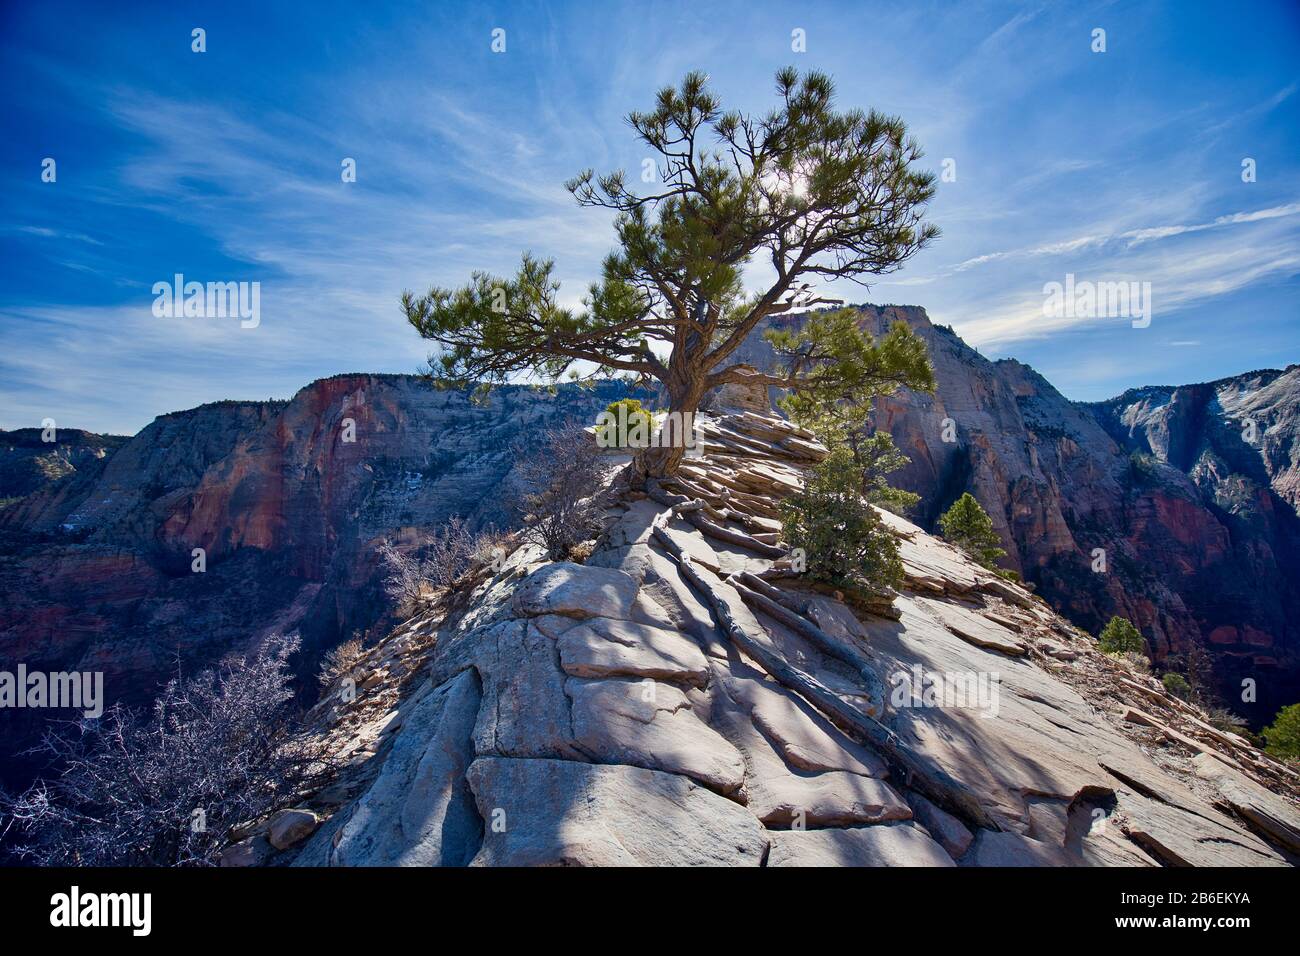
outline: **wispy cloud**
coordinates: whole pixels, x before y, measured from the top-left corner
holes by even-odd
[[[1259,56],[1231,65],[1207,37],[1234,27],[1228,14],[1193,10],[1162,18],[1114,5],[965,5],[936,16],[916,8],[801,10],[795,24],[786,5],[755,3],[701,31],[698,4],[667,2],[648,18],[641,4],[610,4],[598,20],[576,3],[501,10],[510,52],[495,57],[481,15],[449,9],[432,29],[425,8],[398,4],[382,17],[344,10],[256,20],[249,10],[213,11],[208,55],[166,45],[189,31],[179,13],[143,21],[86,8],[78,13],[102,41],[91,56],[57,25],[59,7],[34,11],[20,31],[1,39],[0,73],[14,90],[41,88],[41,100],[22,101],[9,153],[17,157],[0,261],[1,426],[29,424],[47,414],[89,427],[136,429],[158,412],[227,396],[287,396],[312,377],[348,370],[411,371],[427,352],[397,310],[401,290],[462,283],[473,270],[509,273],[524,249],[555,260],[564,303],[576,306],[613,241],[609,213],[577,208],[562,183],[583,168],[639,170],[645,151],[621,119],[690,68],[705,68],[726,101],[759,113],[772,105],[772,72],[787,63],[830,71],[844,104],[902,113],[927,148],[929,165],[954,158],[959,178],[941,184],[931,211],[945,236],[901,272],[880,278],[869,292],[842,282],[824,291],[843,298],[912,301],[986,349],[1014,346],[1039,363],[1063,356],[1100,383],[1142,372],[1145,352],[1106,357],[1105,322],[1043,317],[1041,286],[1070,272],[1097,280],[1130,278],[1153,283],[1155,341],[1230,366],[1244,339],[1202,323],[1204,310],[1263,294],[1260,347],[1294,348],[1280,288],[1295,277],[1300,246],[1296,106],[1293,40],[1262,22],[1251,35]],[[261,281],[263,323],[257,330],[153,319],[150,286],[178,271],[196,280]],[[31,163],[54,150],[61,157],[58,186],[36,183]],[[1260,158],[1260,182],[1242,184],[1238,164],[1245,154]],[[1109,52],[1090,53],[1090,29],[1106,24]],[[806,28],[810,52],[793,54],[789,30]],[[357,182],[339,179],[344,157],[356,159]],[[755,262],[746,279],[761,283],[767,266]]]

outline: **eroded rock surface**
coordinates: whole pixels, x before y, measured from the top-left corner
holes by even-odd
[[[568,761],[482,758],[470,767],[469,778],[482,817],[490,822],[474,865],[536,866],[541,865],[639,865],[676,866],[760,865],[770,838],[747,810],[678,775],[620,765],[596,765]]]
[[[954,865],[943,849],[914,825],[900,824],[890,826],[829,830],[788,831],[774,834],[768,861],[768,866],[799,867],[847,866],[855,867],[924,866],[950,867]]]
[[[338,723],[353,767],[333,787],[332,815],[297,855],[297,864],[1046,866],[1287,865],[1294,851],[1296,776],[1143,676],[1106,657],[1024,588],[996,577],[909,522],[890,515],[886,524],[902,543],[908,580],[889,606],[855,605],[775,567],[774,505],[818,455],[817,445],[787,422],[746,411],[708,420],[705,459],[694,459],[680,478],[613,495],[605,531],[584,563],[546,561],[534,547],[518,546],[500,570],[483,569],[463,583],[455,605],[409,623],[366,660],[373,674],[422,654],[422,675],[396,703],[379,682],[348,705],[331,693],[318,709]]]

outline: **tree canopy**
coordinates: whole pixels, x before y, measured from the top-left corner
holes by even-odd
[[[410,325],[442,349],[429,360],[434,378],[454,385],[499,383],[525,372],[554,382],[588,364],[590,375],[627,374],[645,383],[662,382],[671,412],[694,412],[707,391],[722,384],[746,381],[834,398],[865,389],[878,392],[931,381],[922,343],[917,363],[915,336],[901,324],[876,344],[846,312],[813,313],[800,331],[777,339],[778,367],[756,372],[729,359],[756,327],[770,316],[839,303],[818,293],[813,284],[839,279],[857,281],[894,271],[939,234],[922,216],[934,190],[934,174],[913,168],[922,153],[901,119],[874,112],[835,109],[833,82],[824,74],[786,68],[776,74],[777,107],[759,118],[724,108],[701,72],[689,73],[679,86],[661,89],[652,110],[630,113],[627,123],[656,156],[657,185],[642,193],[631,188],[623,170],[599,176],[588,169],[566,184],[580,205],[614,210],[616,243],[579,309],[561,306],[552,262],[525,253],[516,276],[504,279],[480,271],[461,289],[435,288],[420,296],[405,292],[401,302]],[[767,266],[761,290],[747,294],[741,277],[747,266]],[[669,454],[650,467],[659,474],[671,470],[681,454]]]

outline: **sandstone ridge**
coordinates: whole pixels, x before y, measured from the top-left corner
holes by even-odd
[[[359,696],[349,702],[336,686],[314,710],[315,730],[342,767],[330,787],[303,800],[324,822],[309,838],[274,856],[257,833],[229,856],[232,863],[263,859],[296,865],[1135,866],[1290,865],[1300,849],[1296,775],[1139,674],[1098,653],[1095,644],[1024,589],[994,576],[907,520],[885,516],[901,547],[907,580],[892,602],[856,603],[806,584],[784,566],[775,501],[801,483],[803,470],[825,453],[807,434],[773,416],[716,408],[704,424],[706,451],[675,478],[636,493],[614,484],[605,528],[584,563],[546,561],[532,546],[517,546],[500,572],[481,571],[455,599],[398,627],[353,668]],[[901,678],[966,675],[993,681],[993,697],[932,705],[893,693]]]

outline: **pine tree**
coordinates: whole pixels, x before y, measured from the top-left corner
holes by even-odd
[[[902,580],[902,569],[897,543],[874,508],[864,499],[860,491],[860,471],[848,449],[838,448],[826,459],[812,469],[802,490],[785,499],[780,506],[785,538],[793,549],[801,549],[807,563],[806,571],[813,578],[844,589],[873,591],[895,586]]]
[[[1102,651],[1108,653],[1146,653],[1146,644],[1139,631],[1128,619],[1114,615],[1102,630],[1099,636],[1099,646]]]
[[[920,499],[920,495],[889,485],[887,476],[907,465],[911,460],[898,450],[889,431],[878,431],[868,434],[863,430],[849,434],[849,443],[855,462],[861,471],[863,496],[871,503],[900,515],[906,513],[916,506]]]
[[[1261,733],[1265,740],[1267,752],[1273,756],[1293,761],[1300,760],[1300,703],[1286,706],[1278,712],[1272,724],[1264,728]]]
[[[860,472],[860,490],[863,497],[871,503],[900,515],[908,513],[920,500],[920,495],[891,486],[887,476],[910,463],[910,458],[898,450],[889,432],[875,429],[870,419],[871,395],[828,403],[793,392],[781,400],[780,404],[796,423],[813,431],[822,443],[830,449],[842,447],[849,449]],[[933,391],[932,379],[930,383],[914,382],[911,387],[923,391]]]
[[[566,185],[581,206],[614,210],[617,244],[579,310],[561,306],[552,263],[525,254],[513,279],[476,272],[461,289],[434,288],[422,296],[404,292],[401,303],[409,324],[442,350],[430,359],[430,374],[443,384],[491,386],[525,374],[554,382],[585,370],[593,376],[624,373],[642,382],[659,381],[668,395],[670,413],[695,413],[707,391],[724,384],[742,382],[788,388],[830,403],[846,396],[885,394],[903,386],[933,387],[924,343],[901,322],[877,343],[860,328],[854,311],[811,312],[799,331],[772,336],[779,366],[759,373],[730,359],[752,331],[768,317],[838,302],[819,294],[813,284],[893,272],[939,234],[922,217],[935,189],[935,175],[914,168],[922,153],[900,118],[835,108],[833,82],[823,73],[783,69],[776,75],[777,106],[761,118],[723,109],[703,73],[690,72],[679,86],[662,89],[651,112],[631,112],[627,121],[656,160],[659,183],[645,194],[635,194],[622,170],[598,177],[588,169]],[[686,449],[653,447],[637,456],[638,474],[658,477],[674,473]],[[741,281],[747,267],[761,262],[773,276],[751,295]]]
[[[940,517],[939,522],[943,537],[972,556],[979,564],[991,570],[1002,572],[996,565],[996,560],[1006,554],[994,529],[991,519],[973,496],[967,491]]]
[[[1162,684],[1167,691],[1177,697],[1184,699],[1189,697],[1191,689],[1189,683],[1183,675],[1175,672],[1164,673],[1162,680]]]

